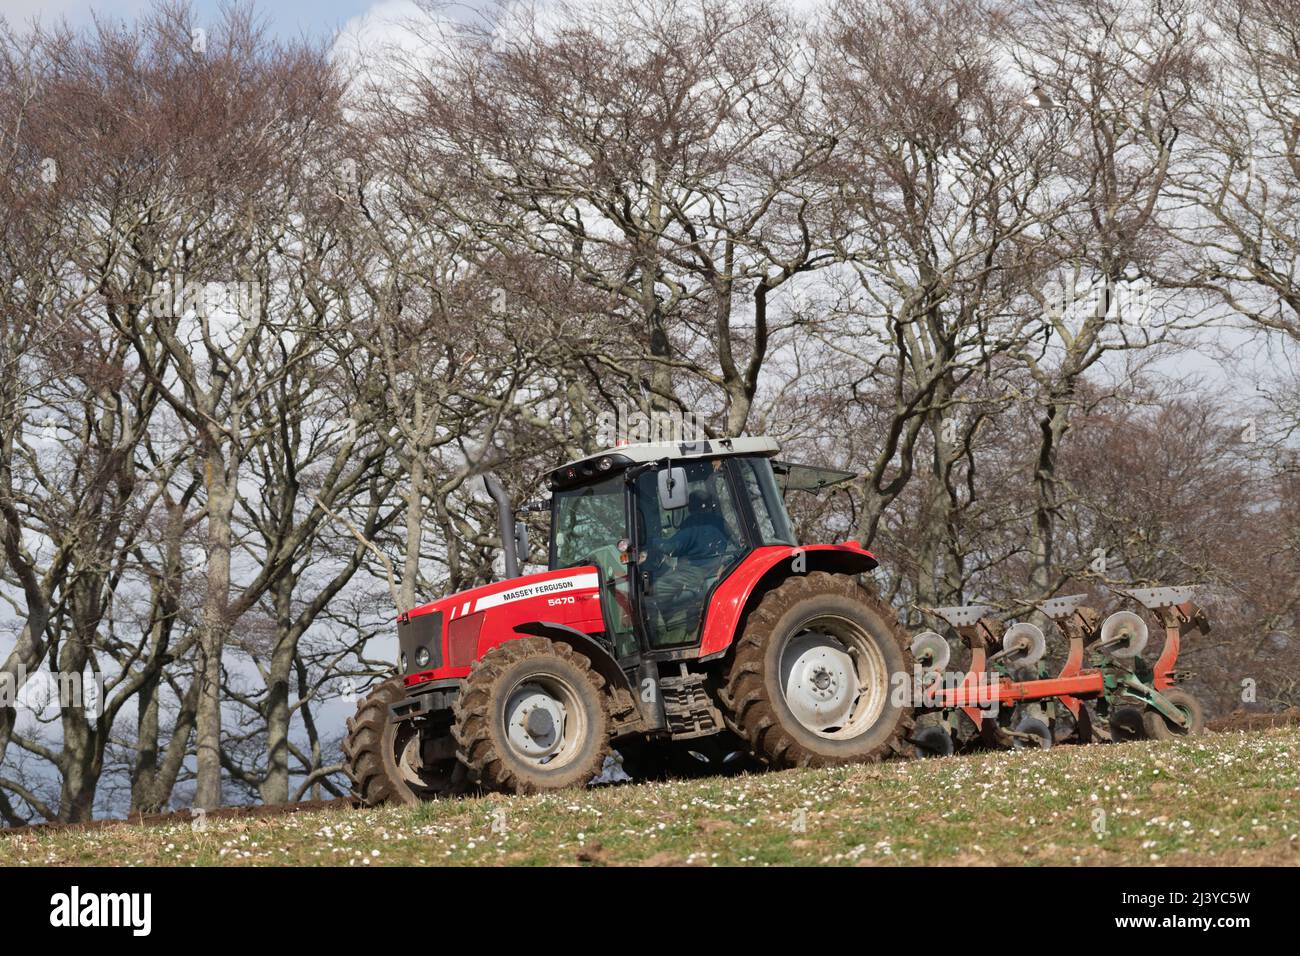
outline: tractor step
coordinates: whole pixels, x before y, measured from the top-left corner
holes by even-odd
[[[668,726],[672,739],[691,739],[716,734],[724,728],[722,716],[705,688],[705,675],[698,673],[690,673],[683,664],[679,677],[661,677],[658,682]]]

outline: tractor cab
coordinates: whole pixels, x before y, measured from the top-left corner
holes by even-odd
[[[550,570],[593,565],[599,570],[602,604],[614,655],[621,661],[698,645],[705,611],[715,587],[754,550],[766,546],[795,546],[796,542],[772,460],[779,449],[775,441],[765,438],[739,438],[710,441],[627,445],[565,465],[552,473]]]

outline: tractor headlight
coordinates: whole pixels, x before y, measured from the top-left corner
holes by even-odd
[[[404,673],[408,670],[408,666],[407,655],[403,651],[400,656],[400,666],[403,673]]]
[[[427,666],[430,662],[430,654],[427,648],[421,647],[415,652],[415,662],[417,666],[422,668]]]

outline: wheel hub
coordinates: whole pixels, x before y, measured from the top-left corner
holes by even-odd
[[[559,749],[564,739],[564,727],[567,714],[563,703],[538,685],[527,684],[520,687],[511,695],[506,707],[506,726],[509,745],[521,756],[541,762],[550,757]]]
[[[816,731],[824,731],[843,726],[859,696],[858,678],[854,661],[841,643],[831,636],[822,634],[808,634],[792,640],[783,655],[784,687],[787,704],[794,715],[804,726]]]
[[[554,734],[555,722],[549,711],[541,707],[529,711],[525,724],[528,735],[535,740],[542,740]]]

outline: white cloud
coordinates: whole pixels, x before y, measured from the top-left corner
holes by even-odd
[[[342,64],[350,77],[367,81],[380,81],[404,63],[426,59],[431,62],[437,59],[450,40],[454,21],[424,8],[414,0],[381,0],[363,14],[348,21],[336,37],[331,53],[336,62]]]

